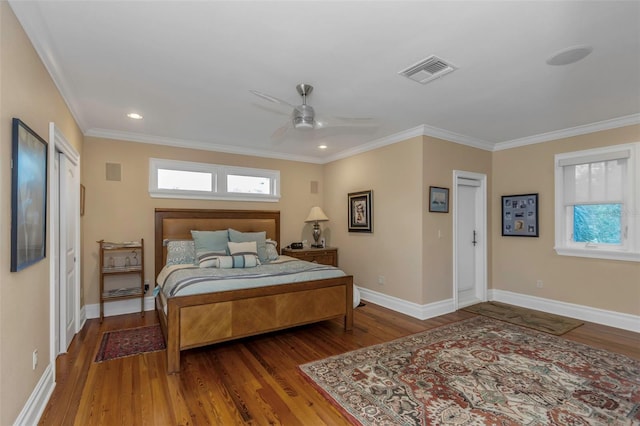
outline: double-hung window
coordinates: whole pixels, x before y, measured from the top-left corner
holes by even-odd
[[[640,261],[640,207],[640,163],[638,159],[640,152],[640,143],[635,143],[555,155],[555,249],[558,254],[563,255],[633,261]]]
[[[149,167],[149,192],[152,197],[165,198],[209,199],[224,200],[276,202],[280,197],[280,172],[276,170],[250,168],[162,159],[150,158]]]

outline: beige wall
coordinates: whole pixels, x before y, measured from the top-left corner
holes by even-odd
[[[415,255],[421,253],[421,242],[423,211],[422,153],[423,149],[422,138],[418,137],[327,164],[324,170],[324,179],[326,188],[324,209],[331,221],[325,223],[325,235],[330,233],[329,243],[339,248],[339,266],[354,277],[354,284],[412,302],[419,303],[421,298],[421,257]],[[348,233],[348,228],[347,193],[373,189],[373,233]],[[385,280],[384,286],[378,284],[378,276],[383,276]]]
[[[311,240],[311,226],[303,223],[313,205],[322,205],[323,197],[322,165],[239,155],[87,137],[82,158],[82,182],[86,189],[85,214],[82,218],[83,265],[82,272],[86,305],[99,303],[98,248],[96,241],[101,239],[119,241],[145,238],[145,277],[154,283],[153,247],[154,241],[154,209],[158,207],[165,208],[179,207],[183,208],[280,210],[281,214],[281,241],[284,246],[292,241]],[[148,190],[149,158],[158,158],[280,170],[281,176],[281,200],[275,203],[167,199],[150,197]],[[117,163],[121,165],[122,181],[106,181],[106,163]],[[311,193],[311,181],[318,182],[318,193]]]
[[[11,118],[18,117],[47,141],[49,137],[48,130],[49,122],[54,121],[70,142],[80,153],[82,149],[82,135],[54,84],[15,17],[7,2],[0,2],[0,160],[0,257],[0,348],[0,425],[12,424],[23,407],[49,362],[49,262],[52,256],[48,251],[45,259],[19,272],[10,272],[11,172],[8,160],[11,156]],[[32,353],[36,348],[39,354],[39,366],[32,371]]]
[[[493,195],[492,203],[494,214],[492,218],[493,230],[493,288],[601,309],[636,315],[640,315],[640,263],[636,262],[590,259],[557,255],[553,248],[554,242],[554,154],[640,141],[640,126],[630,126],[550,142],[494,152],[493,157]],[[540,234],[539,238],[500,237],[500,195],[539,193]],[[542,280],[545,286],[540,289],[536,287],[536,280]]]
[[[326,226],[332,237],[331,243],[339,247],[339,266],[353,276],[356,285],[421,305],[452,298],[452,293],[452,214],[428,213],[428,186],[452,187],[453,169],[487,174],[489,188],[491,172],[491,153],[481,150],[429,137],[418,137],[408,140],[325,165],[324,177],[327,190],[325,194],[325,210],[331,219]],[[372,234],[348,233],[347,228],[347,193],[373,189],[373,220],[374,230]],[[384,276],[384,286],[378,283],[378,276]],[[438,230],[443,237],[438,239]]]
[[[425,136],[424,141],[423,166],[423,199],[424,225],[422,237],[423,249],[423,281],[421,304],[430,303],[453,298],[453,213],[452,209],[455,192],[453,177],[454,170],[483,174],[487,175],[487,218],[491,217],[491,163],[491,152]],[[448,214],[435,213],[428,213],[429,186],[436,186],[445,187],[450,189],[449,199],[450,207]],[[490,238],[492,234],[491,221],[487,222],[487,234]],[[487,244],[487,259],[491,259],[491,244]],[[488,264],[488,282],[491,282],[490,264]],[[442,237],[438,237],[439,230]]]

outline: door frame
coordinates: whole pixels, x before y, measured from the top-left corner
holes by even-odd
[[[61,351],[60,344],[60,327],[61,317],[59,298],[59,291],[56,280],[56,274],[60,271],[59,228],[60,209],[71,208],[76,212],[74,216],[76,231],[76,252],[74,293],[75,293],[73,310],[74,314],[75,334],[81,329],[80,300],[80,268],[81,260],[80,227],[79,185],[73,190],[78,192],[74,195],[75,206],[61,206],[59,202],[59,168],[49,167],[49,174],[49,212],[49,236],[50,270],[49,274],[50,282],[50,362],[55,377],[56,358],[58,354],[66,352],[66,348]],[[51,161],[55,161],[58,152],[62,153],[72,163],[77,167],[78,174],[80,171],[80,155],[76,150],[67,140],[61,131],[54,123],[50,121],[49,128],[49,134],[48,155]]]
[[[476,205],[482,207],[476,210],[475,220],[477,227],[479,242],[478,242],[480,250],[476,259],[476,286],[480,286],[481,301],[486,301],[488,292],[487,265],[488,261],[487,250],[488,230],[487,219],[487,178],[486,174],[457,170],[453,170],[453,193],[452,200],[453,222],[453,292],[454,310],[458,310],[458,275],[457,277],[458,257],[457,237],[458,231],[457,199],[458,191],[458,178],[469,179],[479,181],[480,185],[476,195]]]

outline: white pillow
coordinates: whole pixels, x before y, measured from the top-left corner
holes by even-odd
[[[222,269],[231,268],[251,268],[260,265],[260,262],[257,255],[249,254],[242,254],[244,255],[221,256],[217,257],[215,261],[214,267]]]
[[[245,254],[258,256],[257,247],[257,241],[252,241],[248,242],[228,242],[229,255],[245,255]]]

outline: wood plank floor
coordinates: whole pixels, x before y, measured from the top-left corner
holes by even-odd
[[[422,321],[398,313],[367,302],[365,306],[354,310],[354,331],[345,333],[339,321],[331,321],[185,352],[182,357],[182,372],[178,375],[166,375],[165,351],[98,363],[93,363],[103,331],[136,327],[157,322],[154,312],[148,312],[144,318],[137,314],[106,318],[101,325],[98,320],[89,320],[83,329],[74,339],[67,354],[60,356],[57,363],[57,385],[40,421],[41,425],[225,425],[243,424],[266,425],[341,425],[348,424],[338,411],[298,374],[297,365],[355,349],[383,342],[474,316],[470,313],[461,311]],[[640,334],[595,324],[587,323],[561,337],[640,359]]]

